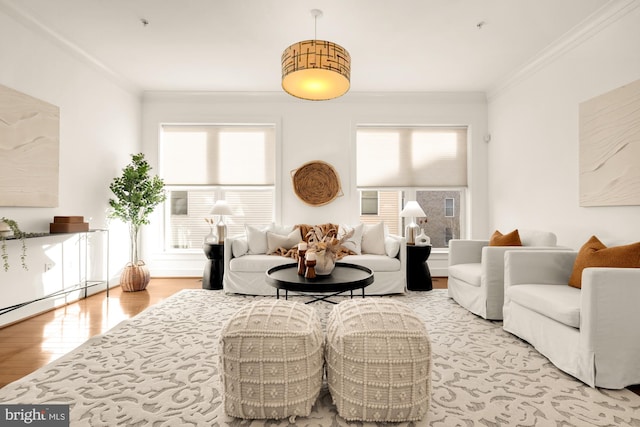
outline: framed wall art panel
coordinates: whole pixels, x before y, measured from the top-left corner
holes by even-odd
[[[0,206],[35,207],[58,207],[59,158],[59,121],[60,115],[58,107],[7,87],[0,85]]]
[[[579,182],[580,206],[611,206],[640,205],[640,80],[631,83],[581,103],[579,107]]]

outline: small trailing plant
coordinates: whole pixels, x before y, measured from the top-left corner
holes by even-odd
[[[137,265],[139,260],[138,255],[138,234],[141,226],[149,223],[149,217],[157,205],[165,201],[166,197],[163,180],[157,176],[150,176],[151,167],[146,161],[143,153],[131,154],[132,162],[124,168],[121,176],[114,178],[109,187],[115,197],[108,202],[113,210],[110,216],[121,220],[129,225],[130,243],[130,261],[132,265]]]
[[[6,224],[13,233],[13,235],[16,239],[20,239],[22,244],[22,251],[20,257],[22,266],[24,270],[28,270],[28,267],[26,263],[26,243],[25,241],[26,233],[22,232],[19,227],[16,221],[14,220],[3,217],[0,217],[0,224],[2,223]],[[3,264],[4,271],[6,272],[10,269],[9,259],[6,246],[6,241],[7,237],[3,234],[0,234],[0,248],[1,256]]]

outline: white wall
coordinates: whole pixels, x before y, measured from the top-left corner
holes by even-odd
[[[145,152],[153,165],[157,165],[159,124],[165,122],[272,122],[277,124],[278,160],[276,221],[283,223],[357,222],[359,205],[355,180],[355,125],[361,123],[420,124],[469,124],[470,146],[469,174],[471,207],[467,228],[471,235],[486,235],[488,228],[487,182],[486,178],[487,146],[483,139],[487,131],[487,116],[485,95],[476,93],[446,94],[348,94],[335,100],[321,102],[303,101],[282,93],[243,94],[196,93],[146,93],[143,100],[143,142]],[[334,166],[341,178],[344,195],[327,205],[319,207],[308,206],[299,200],[292,189],[290,172],[310,160],[323,160]],[[201,275],[204,262],[203,253],[181,256],[159,253],[161,233],[159,213],[152,224],[143,230],[143,257],[149,263],[153,275]]]
[[[578,105],[582,102],[640,78],[640,8],[637,3],[611,19],[591,34],[540,69],[489,97],[489,127],[492,137],[489,147],[489,173],[490,219],[491,228],[506,232],[516,228],[532,228],[555,231],[560,243],[577,249],[593,234],[604,240],[627,241],[640,241],[640,206],[612,207],[580,207],[578,187]]]
[[[15,219],[24,232],[47,232],[54,215],[83,215],[92,228],[105,227],[107,223],[105,215],[110,195],[109,183],[129,161],[129,153],[140,151],[140,101],[138,95],[122,88],[105,74],[35,27],[0,9],[0,84],[4,85],[60,107],[59,204],[58,208],[38,208],[0,207],[0,215]],[[77,248],[73,239],[78,236],[57,236],[28,240],[27,271],[21,270],[19,259],[19,242],[8,242],[11,269],[6,273],[0,267],[0,308],[19,303],[58,289],[62,272],[62,242],[66,242],[65,276],[68,280],[74,268],[69,265]],[[117,225],[111,235],[111,260],[110,275],[116,284],[119,271],[126,261],[127,237]],[[61,299],[31,305],[0,317],[0,325],[65,302]],[[44,263],[51,264],[52,270],[44,273]]]

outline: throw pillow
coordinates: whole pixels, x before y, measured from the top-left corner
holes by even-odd
[[[385,249],[386,255],[392,258],[396,257],[400,249],[400,241],[391,237],[387,236],[385,239]]]
[[[293,231],[295,226],[291,225],[279,225],[274,223],[273,222],[269,228],[269,231],[271,231],[277,234],[282,235],[287,235]]]
[[[342,243],[342,246],[360,255],[362,251],[362,238],[363,234],[364,224],[359,224],[353,227],[345,224],[340,224],[339,226],[337,238],[340,240],[348,233],[352,230],[354,231],[353,235]]]
[[[260,228],[248,225],[245,225],[245,229],[248,246],[248,254],[264,254],[267,252],[268,248],[266,232],[270,229],[270,227]]]
[[[569,286],[577,288],[581,288],[582,273],[584,268],[595,267],[640,268],[640,242],[622,246],[611,247],[607,248],[596,236],[592,236],[580,249],[576,258],[571,275],[569,279]]]
[[[489,246],[522,246],[518,230],[516,229],[511,232],[503,235],[500,231],[496,230],[491,237],[489,242]]]
[[[266,232],[268,249],[266,254],[272,254],[280,248],[284,248],[288,250],[297,246],[302,240],[300,230],[298,227],[287,235],[282,235],[269,231]]]
[[[385,255],[385,242],[384,223],[381,222],[374,225],[364,224],[361,247],[362,253],[368,254]]]
[[[245,238],[237,238],[232,241],[232,251],[233,257],[239,257],[244,255],[247,254],[249,248],[248,246],[247,239]]]

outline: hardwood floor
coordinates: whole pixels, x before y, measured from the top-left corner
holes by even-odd
[[[433,277],[432,280],[432,285],[434,289],[447,289],[447,277]]]
[[[67,353],[83,343],[91,337],[105,332],[122,321],[131,318],[148,307],[158,303],[182,289],[201,289],[201,278],[153,278],[145,291],[135,292],[122,292],[119,286],[110,290],[110,297],[106,299],[106,292],[102,292],[84,299],[0,329],[0,388],[9,383],[19,379]],[[447,277],[433,277],[433,289],[447,289]],[[640,385],[628,387],[633,392],[640,395]]]
[[[201,278],[162,279],[152,279],[145,291],[135,292],[122,292],[119,287],[111,289],[108,300],[104,291],[87,298],[0,329],[0,388],[32,372],[72,350],[93,336],[103,333],[119,323],[134,316],[146,308],[163,300],[182,289],[201,288]]]

